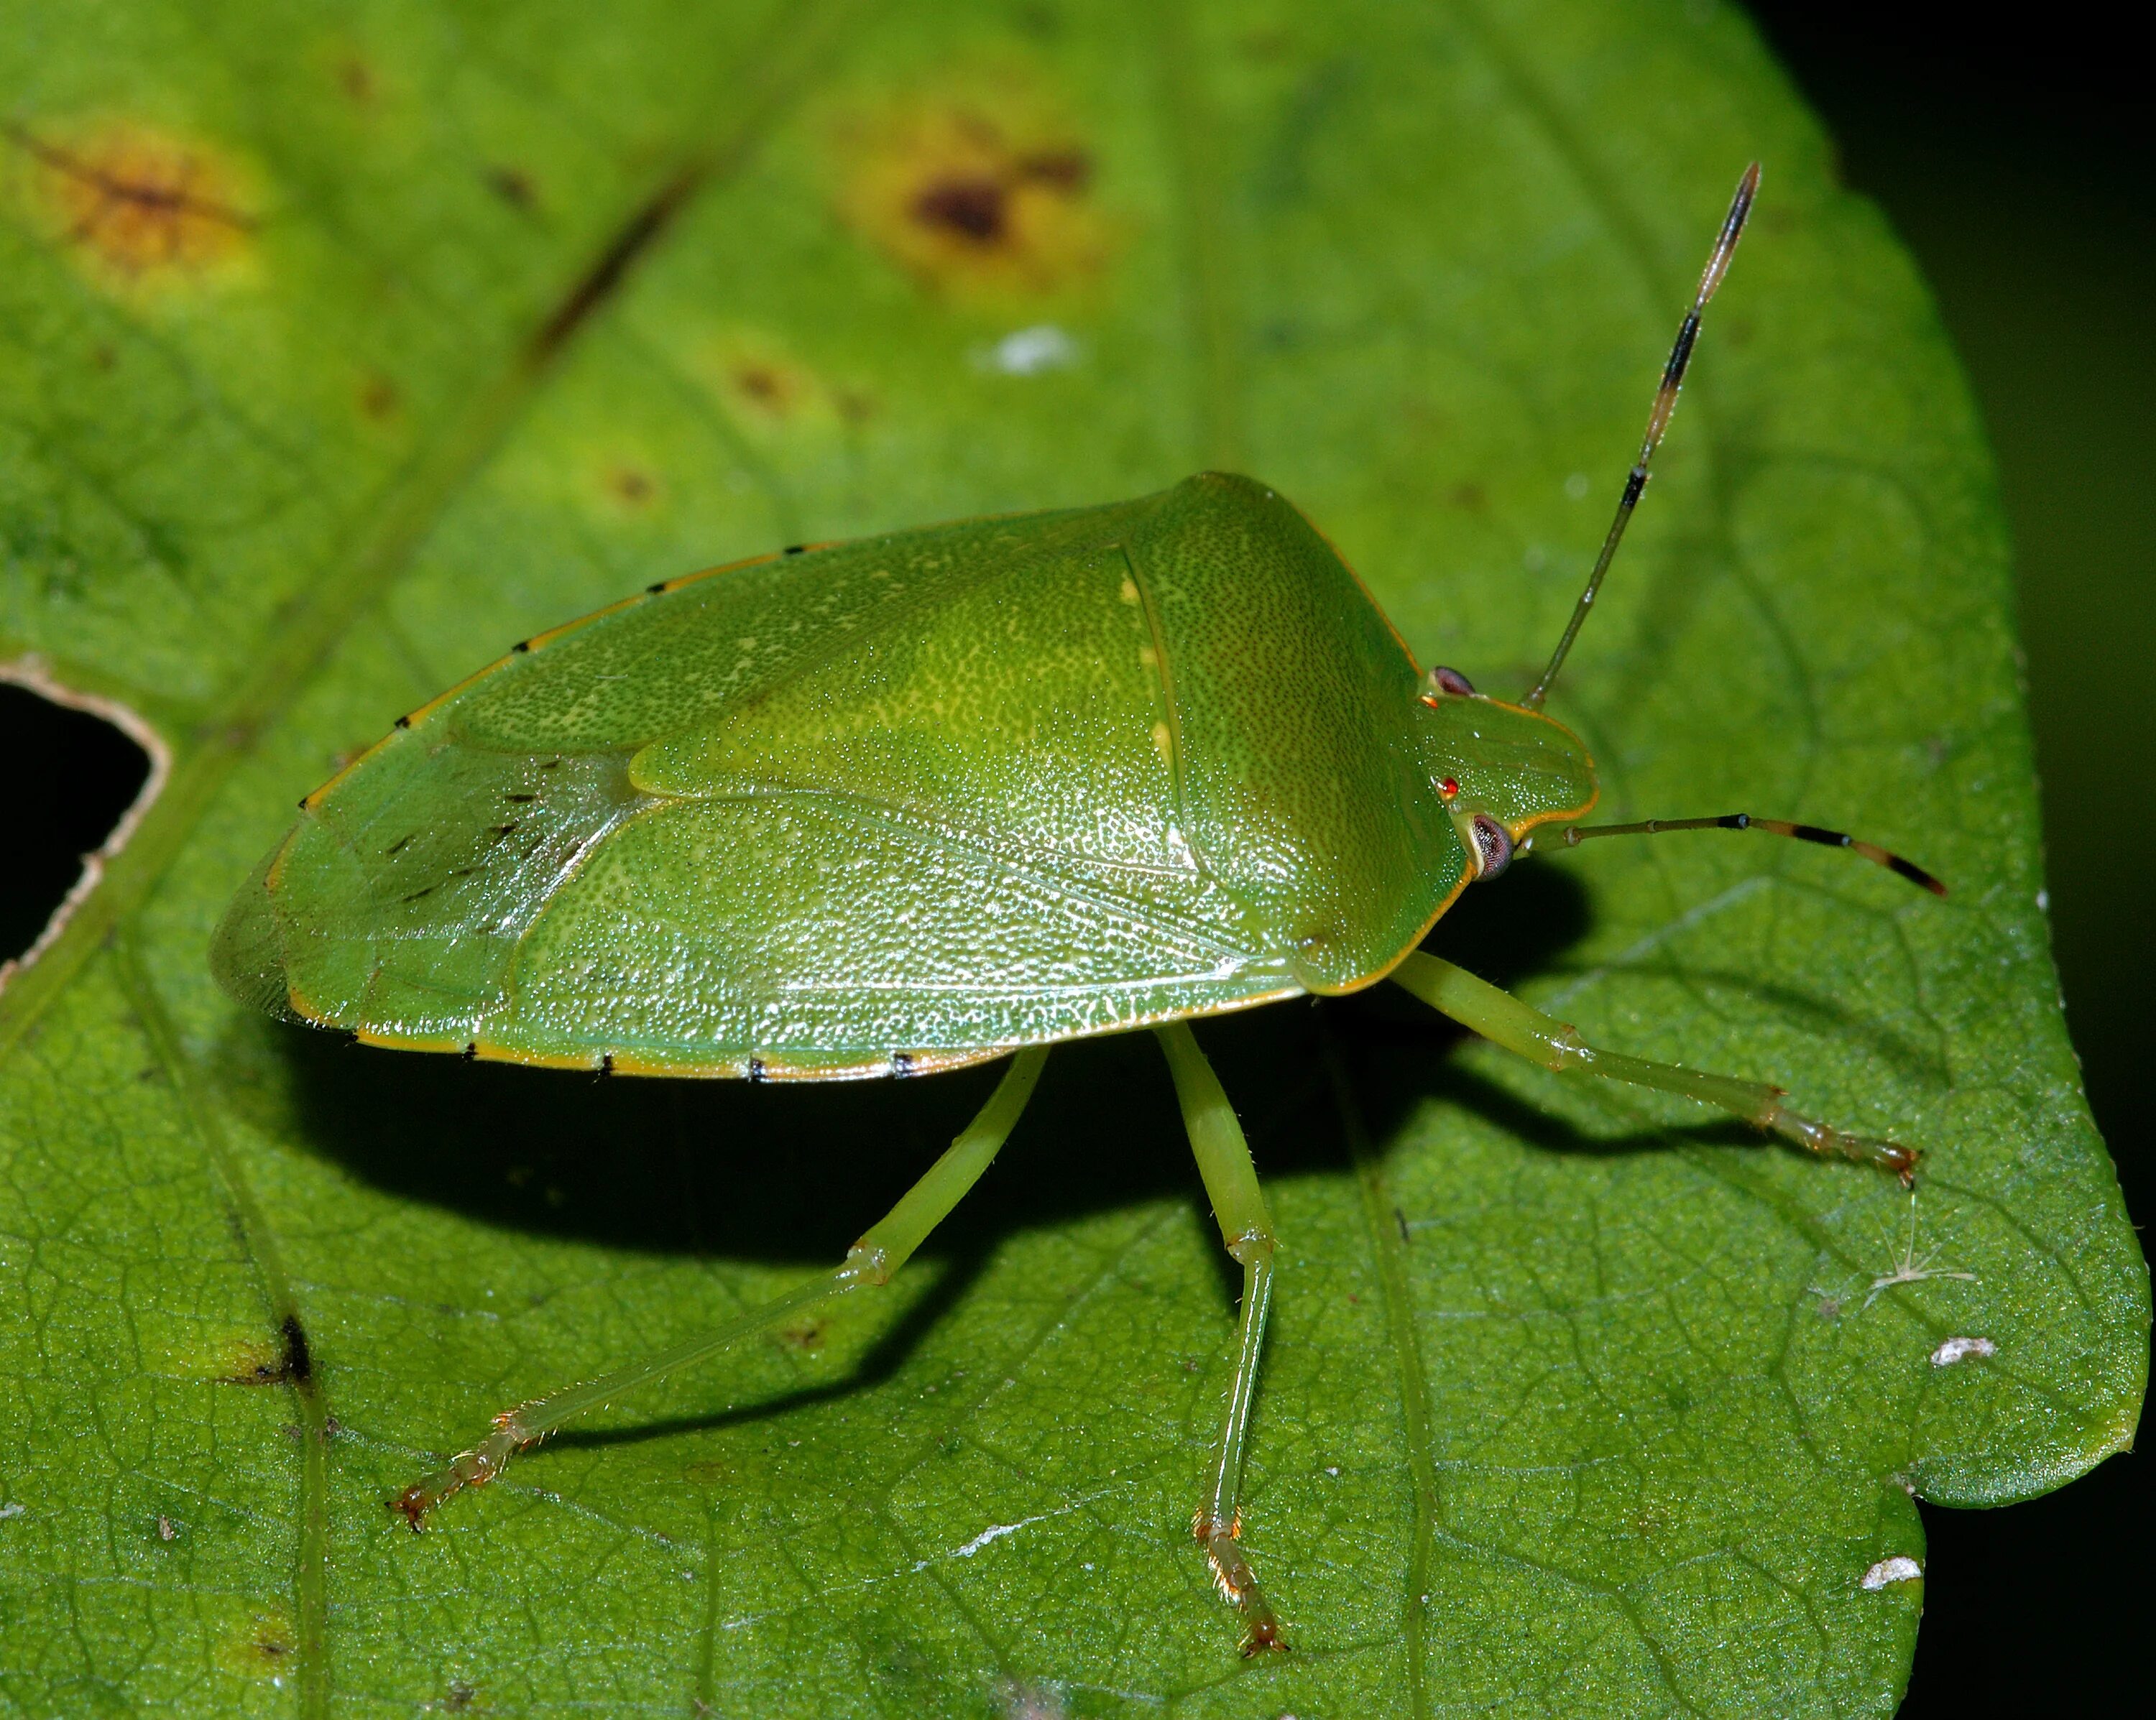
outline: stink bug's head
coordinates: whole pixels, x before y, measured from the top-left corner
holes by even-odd
[[[1418,730],[1429,778],[1462,845],[1475,880],[1486,880],[1501,874],[1538,825],[1579,818],[1598,796],[1593,762],[1582,742],[1563,725],[1535,711],[1481,695],[1460,672],[1440,666],[1427,673],[1420,699],[1425,715]]]
[[[1528,832],[1537,825],[1575,820],[1591,808],[1597,794],[1591,760],[1570,731],[1540,715],[1540,709],[1596,599],[1650,476],[1650,463],[1669,424],[1697,340],[1704,310],[1726,276],[1758,188],[1760,170],[1755,161],[1743,175],[1665,366],[1643,439],[1593,568],[1548,665],[1517,706],[1477,695],[1466,677],[1449,668],[1433,668],[1425,678],[1421,700],[1442,719],[1430,730],[1435,738],[1432,780],[1465,851],[1474,881],[1496,877],[1529,844]],[[1753,830],[1851,851],[1940,896],[1947,887],[1925,869],[1878,844],[1809,823],[1736,813],[1567,829],[1563,839],[1568,847],[1590,837],[1716,828]],[[1509,762],[1492,778],[1478,767],[1502,759]]]

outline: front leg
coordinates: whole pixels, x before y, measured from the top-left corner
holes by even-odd
[[[1557,1072],[1601,1077],[1668,1092],[1713,1105],[1814,1154],[1845,1158],[1893,1173],[1905,1186],[1912,1186],[1920,1154],[1899,1144],[1851,1134],[1801,1115],[1783,1105],[1783,1088],[1607,1052],[1587,1045],[1572,1026],[1543,1013],[1450,962],[1419,952],[1409,955],[1389,977],[1442,1014],[1502,1047]]]

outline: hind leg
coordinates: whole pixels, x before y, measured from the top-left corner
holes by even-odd
[[[860,1287],[884,1286],[985,1171],[1020,1117],[1047,1057],[1045,1048],[1020,1051],[983,1108],[939,1159],[883,1219],[863,1235],[836,1269],[721,1325],[593,1380],[561,1390],[495,1415],[491,1433],[436,1472],[408,1487],[390,1503],[418,1530],[425,1513],[453,1493],[495,1479],[516,1453],[593,1408],[745,1339],[782,1324],[806,1308]]]

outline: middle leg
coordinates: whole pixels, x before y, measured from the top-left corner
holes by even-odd
[[[1241,1526],[1240,1498],[1245,1447],[1272,1287],[1276,1238],[1243,1133],[1228,1098],[1187,1025],[1178,1021],[1156,1030],[1168,1061],[1193,1150],[1228,1252],[1245,1269],[1238,1360],[1229,1400],[1219,1460],[1209,1491],[1194,1520],[1194,1533],[1204,1549],[1217,1584],[1244,1620],[1244,1656],[1287,1646],[1239,1542]]]

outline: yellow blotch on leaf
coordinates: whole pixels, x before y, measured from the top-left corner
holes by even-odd
[[[291,1674],[298,1646],[297,1632],[290,1615],[280,1608],[256,1609],[239,1619],[219,1635],[214,1651],[216,1661],[225,1670],[250,1679],[281,1679]]]
[[[929,290],[955,300],[989,304],[1052,296],[1085,284],[1105,269],[1115,251],[1113,228],[1091,198],[1096,163],[1091,149],[1024,71],[1006,68],[966,77],[847,114],[833,125],[834,152],[839,174],[839,208],[846,223]]]
[[[576,477],[572,491],[605,517],[624,521],[649,519],[667,504],[670,488],[663,474],[661,463],[633,442],[626,440],[588,448],[570,463]]]
[[[101,291],[129,299],[154,298],[180,290],[231,286],[247,279],[256,260],[257,218],[249,176],[232,156],[201,140],[126,120],[46,127],[0,121],[0,135],[10,146],[12,191],[34,226]]]
[[[855,414],[852,395],[834,386],[775,335],[757,330],[729,330],[710,340],[697,354],[693,366],[715,392],[734,423],[754,440],[771,442],[826,435]]]
[[[289,1363],[282,1346],[273,1335],[234,1333],[204,1344],[198,1340],[172,1344],[166,1350],[166,1367],[172,1377],[216,1384],[259,1385],[280,1385],[290,1377]]]

